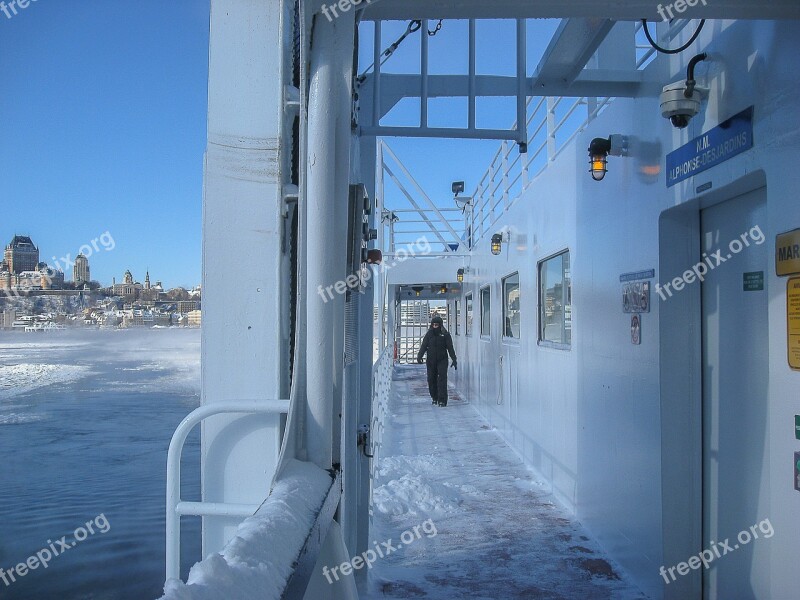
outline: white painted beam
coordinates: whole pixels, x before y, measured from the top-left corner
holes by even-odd
[[[656,9],[660,3],[649,0],[529,0],[494,0],[490,2],[483,0],[371,0],[364,13],[364,20],[448,19],[547,18],[592,17],[608,18],[616,20],[634,20],[644,18],[662,20]],[[698,0],[695,6],[687,6],[686,11],[679,16],[683,18],[736,19],[800,19],[800,4],[795,0],[773,0],[759,3],[748,0]]]

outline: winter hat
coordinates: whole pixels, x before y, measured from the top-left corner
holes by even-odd
[[[440,316],[436,315],[431,319],[431,325],[435,324],[433,323],[437,323],[441,326],[443,326],[443,320]]]

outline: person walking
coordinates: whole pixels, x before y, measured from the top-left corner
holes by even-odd
[[[452,361],[452,366],[457,370],[457,360],[453,345],[452,338],[448,331],[443,326],[443,319],[438,315],[434,315],[429,329],[423,339],[417,358],[418,363],[423,363],[423,356],[427,354],[426,362],[427,368],[427,378],[429,391],[433,404],[440,406],[447,406],[447,385],[448,353]]]

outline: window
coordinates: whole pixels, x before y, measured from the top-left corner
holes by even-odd
[[[455,330],[455,334],[458,335],[460,334],[460,329],[461,307],[461,301],[457,299],[454,302]]]
[[[563,348],[569,348],[571,341],[571,283],[569,250],[567,250],[539,263],[539,341],[545,344]]]
[[[469,337],[472,333],[473,311],[473,293],[468,293],[465,298],[466,309],[466,313],[465,334]]]
[[[491,290],[490,286],[480,289],[481,297],[481,313],[480,332],[482,336],[489,336],[491,333],[491,323],[490,319],[491,315],[491,308],[490,304],[491,298]]]
[[[503,283],[502,287],[503,291],[503,337],[518,339],[520,338],[520,297],[519,274],[515,273],[503,279]]]

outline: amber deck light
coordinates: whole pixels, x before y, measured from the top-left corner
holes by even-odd
[[[497,233],[492,236],[491,241],[491,251],[493,255],[498,255],[501,253],[502,245],[502,233]]]
[[[588,151],[590,158],[590,170],[592,177],[595,181],[601,181],[607,172],[607,157],[611,147],[611,143],[610,139],[596,138],[591,141]]]
[[[459,268],[457,272],[457,281],[461,284],[464,280],[464,270],[463,268]]]

